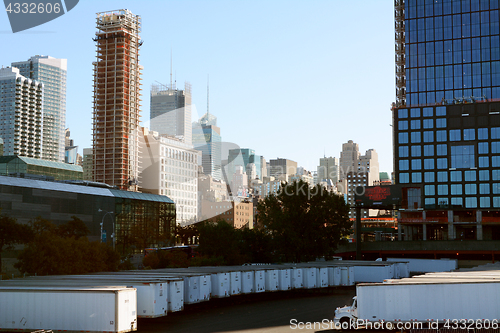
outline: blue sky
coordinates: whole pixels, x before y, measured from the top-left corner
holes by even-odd
[[[279,157],[294,160],[309,170],[315,170],[322,155],[340,157],[342,143],[352,140],[358,143],[362,152],[372,148],[378,152],[381,171],[392,171],[392,144],[390,104],[395,100],[393,0],[285,0],[251,1],[181,0],[107,1],[80,0],[79,4],[70,12],[50,22],[23,32],[12,34],[6,13],[0,14],[0,65],[9,66],[11,62],[25,60],[36,54],[68,59],[67,104],[66,124],[81,153],[83,148],[91,147],[92,127],[92,63],[95,59],[95,13],[118,9],[128,9],[142,17],[142,23],[140,63],[143,67],[143,84],[142,121],[149,120],[149,87],[156,81],[167,84],[170,79],[170,54],[172,49],[174,74],[178,87],[183,87],[186,80],[192,84],[193,100],[197,113],[193,113],[193,120],[206,112],[207,90],[207,75],[210,75],[210,112],[217,116],[223,141],[236,143],[241,147],[253,149],[268,160]]]

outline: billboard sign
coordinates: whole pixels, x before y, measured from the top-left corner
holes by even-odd
[[[402,193],[400,185],[383,185],[381,186],[371,186],[367,187],[361,186],[356,187],[355,194],[355,202],[357,206],[365,208],[384,209],[391,209],[395,207],[393,206],[399,207],[402,199]]]

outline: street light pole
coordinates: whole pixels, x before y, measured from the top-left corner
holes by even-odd
[[[115,212],[111,211],[108,211],[110,212],[100,209],[98,209],[98,212],[105,212],[105,213],[102,218],[102,221],[100,225],[101,229],[101,238],[100,242],[102,243],[103,229],[104,220],[106,215],[108,214],[112,214]],[[115,231],[115,226],[114,219],[112,220],[113,232],[111,236],[113,240],[113,251],[115,248],[115,239],[114,235]]]

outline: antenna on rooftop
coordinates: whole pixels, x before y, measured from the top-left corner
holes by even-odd
[[[172,83],[172,47],[171,49],[171,62],[170,66],[171,64],[170,69],[170,89],[172,89],[173,88]]]

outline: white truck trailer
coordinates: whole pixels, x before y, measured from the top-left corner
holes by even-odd
[[[137,330],[137,311],[136,288],[112,287],[106,288],[48,287],[21,287],[17,286],[9,287],[0,287],[0,330],[8,331],[21,330],[46,330],[80,332],[106,332],[123,333]]]
[[[104,278],[96,279],[94,275],[83,278],[76,276],[50,276],[48,277],[25,278],[0,281],[0,287],[8,286],[11,287],[67,287],[71,288],[122,287],[128,287],[137,289],[137,318],[153,318],[166,316],[168,307],[168,285],[167,281],[148,279],[136,279]]]
[[[352,305],[336,309],[334,319],[335,326],[347,325],[351,322],[355,323],[354,328],[361,326],[378,328],[409,328],[402,324],[413,323],[412,329],[420,328],[427,329],[438,328],[430,325],[439,325],[450,328],[461,328],[464,320],[467,325],[473,323],[472,328],[478,328],[476,320],[481,320],[480,324],[483,328],[499,326],[500,290],[500,283],[495,281],[477,280],[449,280],[445,279],[420,282],[416,279],[403,279],[408,282],[394,280],[390,283],[358,284],[356,288],[357,294]]]

